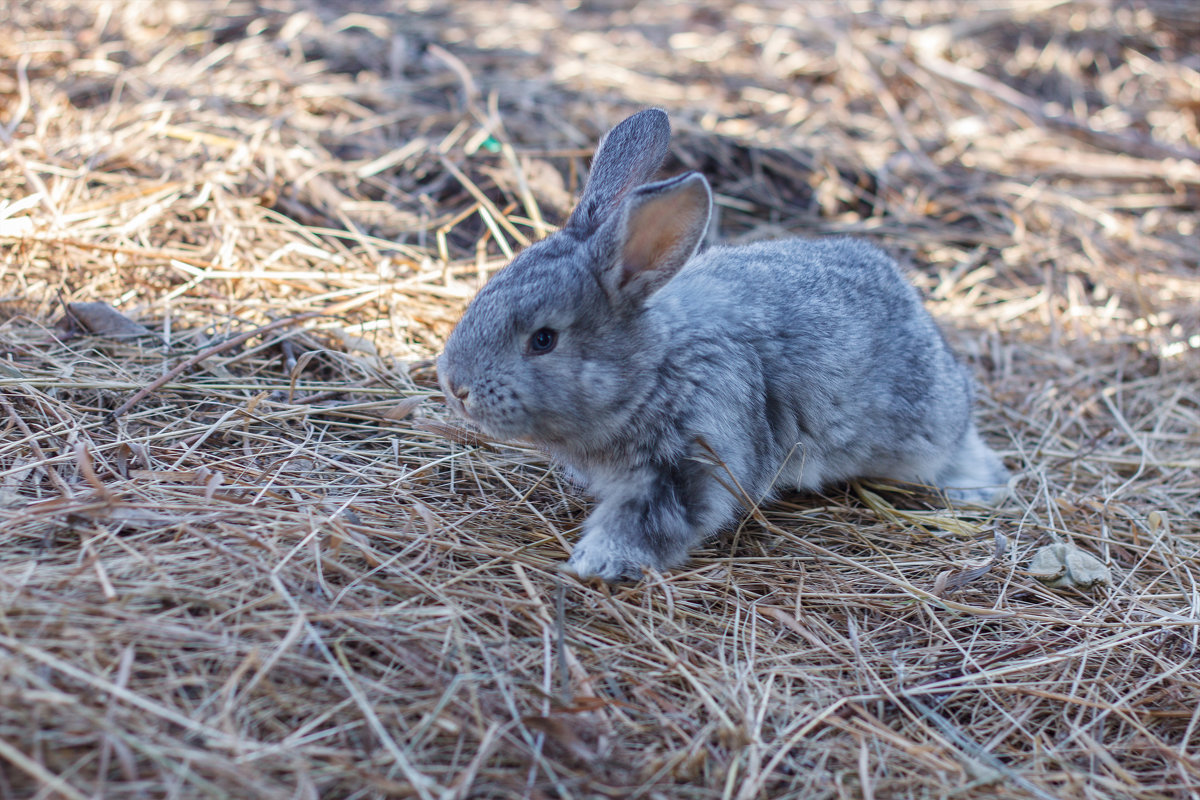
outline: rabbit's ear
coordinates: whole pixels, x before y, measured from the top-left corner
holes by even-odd
[[[606,265],[601,279],[610,296],[637,305],[667,283],[695,253],[705,233],[710,216],[712,201],[708,183],[700,173],[689,173],[679,177],[637,188],[630,194],[622,214],[597,235],[609,251],[601,262]]]
[[[649,181],[658,170],[666,156],[670,137],[670,128],[667,114],[660,109],[649,109],[630,116],[607,133],[598,146],[587,182],[578,205],[565,225],[588,233],[595,231],[618,207],[630,190]]]

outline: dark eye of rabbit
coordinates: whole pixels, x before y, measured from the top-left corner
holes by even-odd
[[[557,332],[548,328],[542,328],[533,333],[529,340],[528,349],[531,354],[538,355],[546,354],[550,352],[555,348],[557,341]]]

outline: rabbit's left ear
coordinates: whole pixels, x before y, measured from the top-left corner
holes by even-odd
[[[710,189],[704,177],[698,173],[689,173],[672,179],[642,186],[630,192],[621,212],[597,233],[597,245],[608,250],[598,261],[604,265],[601,280],[611,298],[638,305],[669,281],[695,253],[707,229],[712,203]]]
[[[617,125],[603,137],[599,145],[580,201],[564,227],[589,234],[612,217],[630,191],[650,180],[655,174],[667,155],[670,137],[670,127],[667,114],[660,109],[648,109],[631,116]]]

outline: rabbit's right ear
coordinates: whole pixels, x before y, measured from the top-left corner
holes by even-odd
[[[696,252],[708,226],[712,204],[711,191],[704,177],[697,173],[688,173],[677,177],[639,187],[631,192],[624,206],[593,238],[591,245],[601,270],[599,276],[601,284],[615,305],[628,309],[640,307],[648,297],[672,279]]]
[[[580,202],[564,226],[587,234],[592,232],[616,210],[629,191],[648,182],[655,174],[667,155],[671,129],[667,115],[662,109],[648,109],[629,117],[613,128],[600,142]]]

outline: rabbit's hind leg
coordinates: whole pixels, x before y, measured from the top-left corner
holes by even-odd
[[[998,505],[1007,493],[1009,474],[1000,459],[981,438],[973,423],[961,441],[957,452],[944,464],[935,477],[935,485],[955,504]]]

